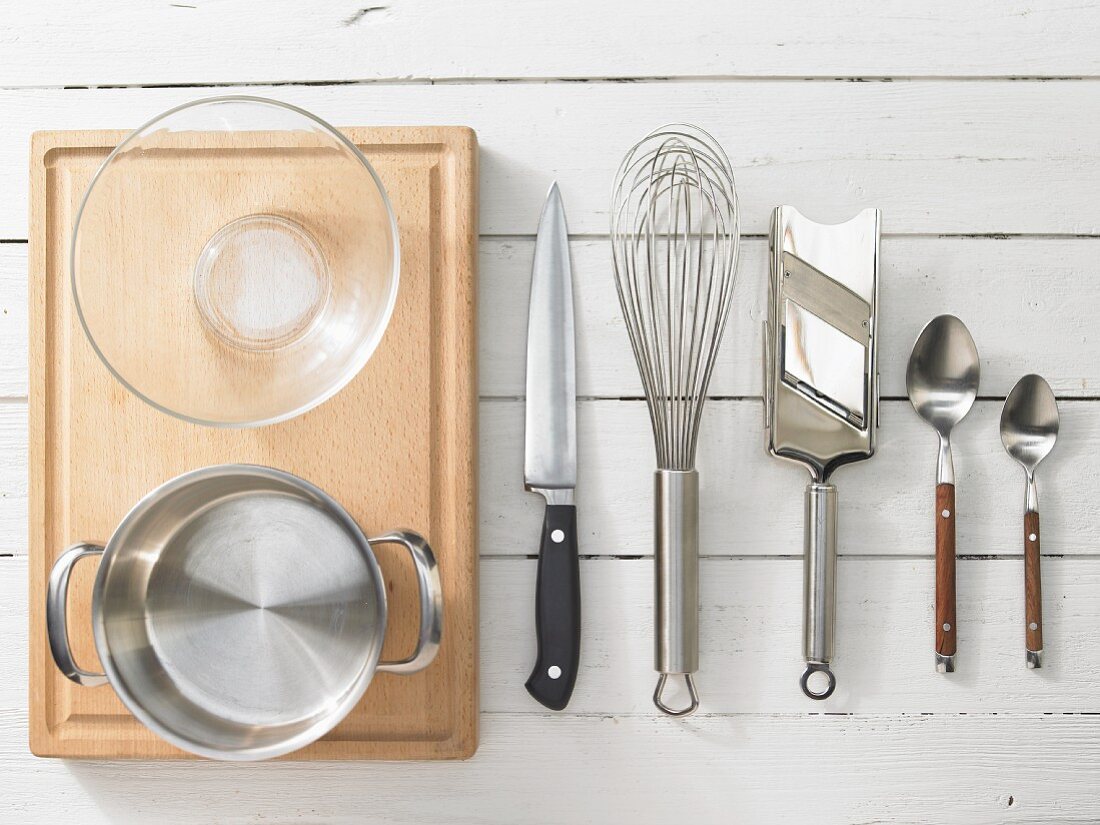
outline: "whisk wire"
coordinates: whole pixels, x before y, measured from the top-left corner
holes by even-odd
[[[628,152],[619,170],[613,190],[611,224],[616,286],[652,422],[658,466],[663,469],[693,469],[703,408],[732,299],[739,245],[739,218],[732,172],[726,154],[706,132],[681,123],[652,132]]]

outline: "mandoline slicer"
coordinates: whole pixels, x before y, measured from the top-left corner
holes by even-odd
[[[842,465],[872,457],[878,420],[877,330],[880,212],[868,208],[844,224],[826,225],[809,220],[791,206],[779,206],[774,211],[771,238],[771,269],[768,316],[765,322],[765,429],[769,453],[804,465],[812,476],[805,494],[803,654],[807,665],[800,682],[803,692],[813,699],[826,699],[837,683],[830,667],[834,644],[837,541],[837,488],[829,481],[833,472]],[[817,690],[809,680],[819,670],[828,679],[823,689]]]

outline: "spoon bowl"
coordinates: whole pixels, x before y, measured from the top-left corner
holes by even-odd
[[[1048,383],[1038,375],[1031,374],[1023,377],[1015,386],[1006,400],[1000,420],[1001,440],[1006,450],[1029,474],[1034,473],[1036,467],[1053,449],[1059,430],[1059,417],[1055,396]]]
[[[954,426],[966,416],[976,399],[980,380],[980,361],[974,340],[963,322],[953,315],[939,315],[927,324],[916,341],[907,367],[906,382],[908,396],[917,414],[931,425],[941,436],[946,437]]]

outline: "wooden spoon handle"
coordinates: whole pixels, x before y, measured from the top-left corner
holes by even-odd
[[[1039,514],[1035,511],[1029,510],[1025,513],[1024,524],[1025,611],[1026,628],[1025,633],[1027,655],[1026,659],[1028,668],[1041,668],[1041,654],[1043,649],[1040,553],[1040,525]]]
[[[956,610],[956,541],[955,518],[955,488],[953,484],[941,483],[936,487],[936,587],[935,602],[937,670],[944,672],[953,672],[957,643]]]

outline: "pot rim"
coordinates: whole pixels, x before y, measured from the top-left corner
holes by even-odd
[[[382,572],[367,535],[341,504],[319,487],[289,472],[262,465],[242,463],[229,463],[209,466],[186,472],[163,483],[142,497],[121,520],[104,546],[92,593],[92,622],[95,647],[109,684],[128,710],[149,729],[172,745],[199,756],[224,761],[257,761],[281,756],[302,748],[321,738],[339,724],[361,699],[372,681],[379,662],[388,624],[388,606]],[[360,545],[361,554],[370,572],[380,610],[378,630],[366,646],[364,664],[351,688],[337,704],[310,726],[277,744],[233,749],[216,748],[182,735],[166,727],[143,706],[139,698],[130,690],[116,667],[108,645],[103,610],[104,590],[111,565],[116,555],[120,553],[119,538],[163,497],[183,487],[210,479],[233,475],[273,479],[297,488],[316,500],[347,529]]]

